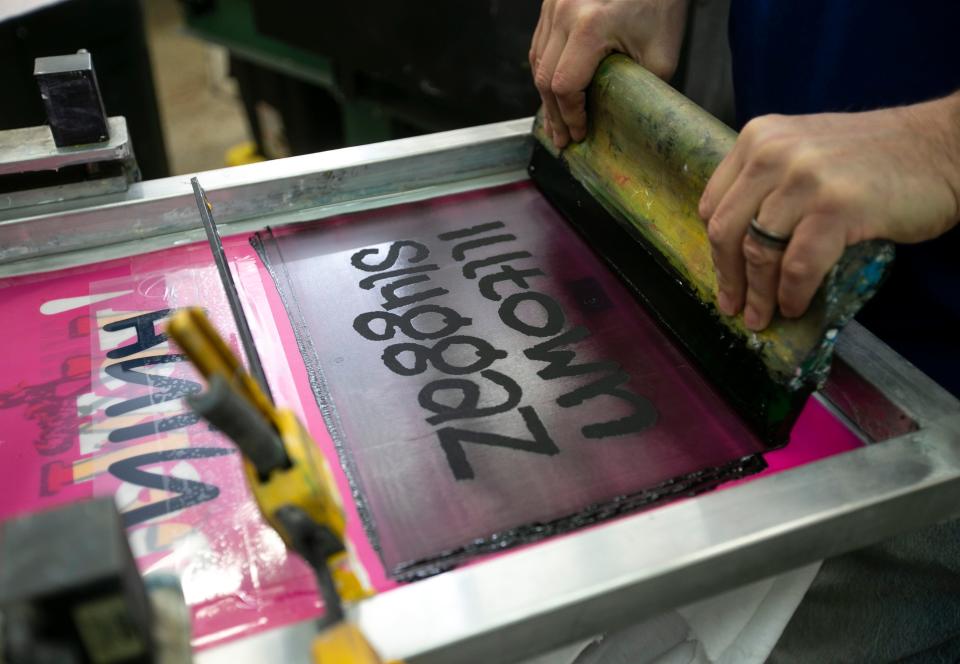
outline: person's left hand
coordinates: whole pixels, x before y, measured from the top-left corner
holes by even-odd
[[[724,314],[733,315],[743,309],[746,327],[758,331],[768,326],[777,308],[788,318],[803,315],[817,289],[846,246],[877,237],[907,243],[929,240],[947,231],[960,219],[960,93],[934,102],[872,112],[797,116],[763,116],[748,123],[709,181],[700,201],[699,213],[707,222],[718,283],[717,303]],[[753,217],[760,228],[778,236],[792,236],[784,251],[759,243],[747,230]]]

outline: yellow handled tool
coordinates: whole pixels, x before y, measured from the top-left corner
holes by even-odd
[[[340,546],[328,559],[339,595],[345,600],[355,601],[368,595],[351,569],[344,549],[345,523],[342,504],[327,462],[291,410],[276,408],[217,333],[201,309],[191,308],[175,312],[167,326],[168,333],[210,383],[210,390],[189,400],[195,410],[234,440],[243,454],[245,475],[263,516],[291,548],[298,551],[295,533],[290,532],[288,519],[283,518],[282,508],[298,508],[313,522],[327,529]]]
[[[243,456],[244,472],[253,495],[266,521],[279,532],[288,547],[300,554],[315,570],[326,611],[323,627],[311,649],[315,660],[327,664],[382,664],[380,659],[355,625],[344,620],[341,600],[358,601],[370,594],[352,568],[345,546],[345,521],[342,503],[326,459],[292,411],[275,407],[225,257],[209,203],[196,178],[192,179],[195,197],[252,374],[247,372],[199,307],[183,309],[173,314],[166,331],[208,381],[208,391],[188,398],[192,408],[235,441]]]
[[[318,636],[312,648],[315,661],[327,664],[380,664],[380,660],[355,625],[342,620],[341,598],[351,601],[359,600],[369,595],[351,568],[344,546],[345,523],[342,506],[327,463],[292,411],[279,409],[263,393],[216,332],[201,309],[191,308],[176,312],[167,327],[168,333],[210,383],[207,392],[189,399],[193,408],[234,440],[243,454],[246,479],[263,515],[278,532],[290,548],[301,554],[316,571],[326,610],[325,623],[328,627]]]

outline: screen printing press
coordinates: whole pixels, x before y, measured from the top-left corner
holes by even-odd
[[[619,267],[588,228],[573,228],[561,213],[570,202],[545,196],[529,176],[546,158],[528,119],[201,173],[235,287],[276,403],[294,411],[326,460],[344,505],[346,551],[366,598],[346,605],[347,616],[385,662],[516,661],[745,584],[960,514],[960,403],[855,322],[829,338],[835,356],[823,388],[790,403],[792,416],[771,407],[760,424],[745,422],[721,383],[745,380],[727,367],[725,379],[705,378],[635,295],[645,287]],[[5,354],[0,380],[0,470],[6,487],[0,515],[4,520],[95,496],[113,496],[141,573],[175,572],[191,612],[192,644],[197,662],[308,662],[323,606],[312,573],[259,514],[234,445],[185,405],[204,383],[164,332],[166,321],[180,308],[200,307],[238,355],[238,332],[202,226],[189,176],[177,176],[70,200],[38,199],[0,213],[0,276]]]

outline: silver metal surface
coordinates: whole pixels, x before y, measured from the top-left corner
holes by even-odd
[[[897,433],[921,429],[939,420],[946,413],[960,411],[960,401],[933,380],[887,346],[868,330],[856,322],[851,322],[837,340],[836,356],[842,364],[849,368],[854,378],[841,380],[842,369],[835,362],[834,373],[823,393],[857,425],[872,435],[873,440],[884,440]]]
[[[23,213],[26,207],[53,204],[63,201],[89,198],[124,192],[128,187],[131,180],[126,174],[121,174],[59,185],[14,191],[0,194],[0,223],[4,219]]]
[[[36,58],[34,69],[34,76],[41,76],[47,74],[55,74],[67,72],[74,72],[85,69],[88,70],[92,69],[92,59],[90,53],[83,48],[75,53],[63,55],[48,56]]]
[[[139,173],[123,116],[109,118],[111,137],[106,143],[80,147],[58,148],[55,144],[48,126],[0,131],[0,177],[12,178],[24,173],[49,173],[73,166],[87,166],[87,177],[79,181],[61,178],[54,184],[32,188],[13,188],[0,195],[0,222],[20,216],[37,214],[41,210],[55,210],[52,206],[65,201],[76,201],[122,193],[128,189],[130,183],[139,179]],[[90,204],[88,199],[78,204]],[[119,164],[120,168],[108,165]]]
[[[845,387],[823,396],[851,422],[867,431],[872,417],[869,402],[904,413],[907,433],[893,437],[874,431],[869,438],[886,441],[791,470],[603,525],[400,588],[368,600],[353,611],[362,628],[383,655],[418,662],[512,661],[792,567],[874,542],[902,531],[956,516],[960,510],[960,409],[956,400],[856,324],[839,337],[838,356],[867,390]],[[523,178],[529,152],[528,119],[495,125],[212,172],[202,175],[224,232],[241,232],[270,223],[327,216]],[[0,223],[0,275],[59,267],[200,239],[188,176],[138,184],[89,208],[66,203],[60,212]],[[200,664],[276,661],[307,663],[314,624],[306,621],[199,653]]]
[[[34,127],[0,131],[0,175],[33,171],[56,170],[67,166],[105,161],[124,160],[132,153],[125,118],[117,116],[109,118],[110,140],[104,143],[86,146],[59,148],[55,145],[49,127],[45,125]]]
[[[635,622],[648,616],[762,578],[875,542],[900,532],[960,515],[960,414],[944,418],[924,432],[861,449],[766,478],[620,520],[385,593],[362,603],[351,613],[381,655],[410,662],[510,662],[583,638]],[[197,664],[233,664],[266,660],[282,646],[286,663],[309,662],[308,647],[315,628],[308,622],[200,653]]]
[[[930,428],[927,432],[884,443],[626,519],[378,596],[358,607],[355,618],[381,654],[410,662],[513,661],[576,639],[629,624],[650,615],[825,557],[851,550],[908,529],[960,515],[960,419],[955,415]]]
[[[212,207],[198,179],[194,177],[191,182],[197,208],[218,272],[220,280],[234,320],[250,373],[271,402],[273,399],[253,337],[223,249],[222,241],[212,214]]]
[[[442,185],[477,186],[468,181],[495,176],[523,179],[531,148],[530,118],[472,128],[206,172],[201,175],[210,199],[217,208],[220,231],[228,236],[230,224],[255,218],[258,226],[290,220],[294,213],[307,213],[299,218],[317,218],[351,209],[350,203],[359,203],[352,209],[364,209],[387,203],[387,197],[410,193],[435,194]],[[36,270],[36,265],[10,266],[15,262],[103,246],[108,243],[138,241],[195,229],[196,211],[188,175],[132,184],[125,193],[101,198],[93,204],[66,203],[44,209],[44,214],[0,221],[0,275]]]

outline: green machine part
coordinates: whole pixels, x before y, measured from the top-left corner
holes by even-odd
[[[187,11],[185,15],[188,30],[197,37],[225,47],[237,57],[265,68],[317,86],[331,93],[341,105],[345,145],[356,145],[387,140],[394,137],[390,118],[375,100],[344,95],[338,86],[332,62],[327,58],[262,34],[257,29],[250,0],[219,0],[205,11]]]

